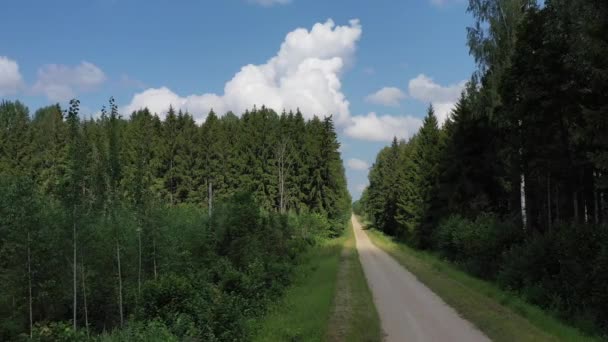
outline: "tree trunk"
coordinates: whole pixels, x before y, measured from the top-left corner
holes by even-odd
[[[209,217],[211,217],[212,213],[213,192],[212,183],[210,180],[208,183],[208,209]]]
[[[156,241],[154,236],[153,241],[153,263],[154,279],[157,280],[157,270],[156,253]]]
[[[600,206],[602,213],[601,218],[600,218],[602,223],[604,223],[606,221],[605,217],[606,217],[604,212],[605,208],[604,196],[604,192],[602,191],[600,194]]]
[[[85,278],[84,263],[82,260],[81,265],[81,274],[82,282],[83,298],[84,312],[85,320],[85,324],[87,335],[87,339],[89,336],[89,332],[88,311],[87,303],[86,290],[86,283]]]
[[[122,329],[124,323],[123,308],[122,286],[121,264],[120,255],[120,247],[119,242],[117,237],[116,243],[117,263],[118,271],[118,275],[119,297],[119,303],[120,325]]]
[[[575,190],[573,198],[574,214],[574,221],[575,223],[579,223],[579,209],[578,198],[578,194]]]
[[[28,230],[27,239],[27,262],[28,266],[29,300],[29,318],[30,338],[34,337],[33,336],[33,324],[32,301],[32,288],[31,265],[31,246],[30,233]]]
[[[142,248],[141,231],[142,229],[141,224],[138,231],[138,297],[137,299],[138,301],[141,295],[141,284],[142,264]]]
[[[174,184],[173,186],[174,181],[173,174],[173,157],[172,155],[170,162],[170,169],[169,171],[171,175],[170,182],[170,201],[171,207],[174,203],[173,202],[173,192]]]
[[[598,193],[596,183],[597,174],[595,171],[593,174],[593,187],[594,207],[594,222],[596,225],[599,224],[599,208]]]
[[[286,209],[285,190],[286,166],[287,144],[287,140],[283,139],[278,147],[276,152],[277,156],[278,164],[279,188],[279,212],[284,213]]]
[[[73,210],[73,328],[75,332],[77,328],[77,247],[76,224],[76,208],[74,205]]]
[[[548,174],[547,179],[547,221],[548,229],[551,230],[552,228],[552,213],[551,192],[551,179],[550,174]]]
[[[522,173],[520,175],[520,192],[521,206],[521,210],[523,229],[526,230],[527,228],[527,219],[526,202],[525,175]]]
[[[556,221],[559,225],[560,219],[561,221],[560,214],[560,203],[559,198],[560,200],[559,189],[559,183],[558,186],[556,188],[556,201],[555,199],[556,205]]]

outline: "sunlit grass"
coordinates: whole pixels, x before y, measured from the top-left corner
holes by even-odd
[[[296,270],[297,278],[281,299],[272,307],[267,315],[254,323],[254,341],[317,341],[336,340],[370,342],[381,341],[381,331],[379,318],[373,302],[373,299],[358,258],[352,226],[350,224],[342,237],[326,241],[310,250],[306,255],[305,260]],[[347,300],[337,302],[336,297],[340,294],[346,296]]]
[[[305,260],[296,271],[297,277],[292,285],[286,292],[283,298],[271,308],[267,316],[260,321],[253,340],[258,341],[323,341],[326,333],[326,328],[331,312],[336,282],[336,277],[340,259],[340,255],[345,238],[345,237],[329,240],[311,249],[307,254]]]

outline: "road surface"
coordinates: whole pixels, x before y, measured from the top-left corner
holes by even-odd
[[[372,243],[353,214],[351,219],[355,233],[357,250],[379,314],[386,341],[405,341],[410,342],[425,341],[463,341],[472,342],[491,341],[470,323],[459,316],[456,311],[447,305],[412,274],[386,253]]]

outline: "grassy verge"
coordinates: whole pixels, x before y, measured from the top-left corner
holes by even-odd
[[[541,309],[525,302],[513,294],[504,291],[493,284],[473,277],[463,272],[453,265],[430,253],[415,250],[401,243],[396,242],[391,238],[376,230],[366,230],[373,243],[391,255],[448,304],[475,325],[494,341],[595,341],[599,339],[586,336],[576,329],[568,326]]]
[[[333,311],[327,331],[327,341],[354,341],[369,342],[382,340],[382,332],[379,317],[373,301],[372,295],[359,260],[356,248],[353,228],[350,222],[345,234],[345,238],[340,267],[338,272],[336,293],[334,297]]]
[[[337,239],[329,240],[311,249],[307,254],[305,260],[296,271],[297,276],[292,286],[288,289],[283,297],[258,324],[253,341],[322,341],[325,337],[327,325],[332,311],[332,300],[334,295],[338,269],[340,262],[340,255],[346,237],[342,237]]]
[[[296,270],[297,278],[281,299],[270,309],[268,314],[255,324],[253,341],[359,341],[364,342],[381,341],[381,331],[379,318],[356,251],[353,231],[350,225],[343,236],[337,239],[329,240],[311,249],[307,254],[305,260]]]

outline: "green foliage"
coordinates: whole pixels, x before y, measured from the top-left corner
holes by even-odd
[[[351,208],[336,133],[331,117],[306,121],[300,112],[280,115],[264,107],[245,112],[240,118],[230,112],[221,117],[212,112],[201,126],[187,113],[170,109],[164,121],[144,108],[123,119],[113,98],[97,119],[80,120],[78,100],[74,100],[65,114],[58,105],[42,108],[30,119],[28,109],[17,101],[0,103],[0,340],[12,340],[30,333],[30,322],[48,322],[32,330],[38,335],[60,340],[85,331],[94,340],[174,340],[193,339],[213,341],[240,341],[248,334],[246,321],[261,314],[292,280],[293,271],[310,245],[341,233]],[[78,323],[68,332],[68,320]]]
[[[161,276],[158,280],[146,282],[143,286],[140,299],[143,304],[137,309],[136,320],[144,322],[158,320],[170,329],[176,336],[201,339],[211,335],[210,323],[211,313],[211,305],[209,285],[204,282],[197,283],[177,275],[169,274]]]
[[[605,225],[600,227],[584,226],[560,225],[550,232],[543,234],[535,234],[523,243],[512,247],[504,256],[498,278],[499,283],[506,288],[519,291],[529,301],[571,317],[589,317],[600,326],[607,327],[607,319],[605,288],[606,273],[608,266],[606,259],[606,246],[608,246],[608,229]]]
[[[44,324],[36,324],[33,330],[31,341],[42,342],[56,342],[54,341],[62,342],[81,341],[87,339],[86,331],[82,330],[74,330],[71,322],[59,321],[55,322],[51,322]]]
[[[157,320],[153,320],[144,322],[138,321],[129,322],[125,329],[115,330],[109,334],[105,333],[93,339],[100,342],[125,342],[129,341],[142,342],[176,342],[184,340],[172,334],[166,326],[165,324]]]
[[[469,220],[457,215],[451,216],[439,225],[435,237],[437,248],[443,255],[452,261],[461,265],[468,271],[475,275],[485,278],[494,278],[499,268],[503,254],[509,248],[523,239],[523,232],[515,225],[502,222],[494,215],[484,214],[479,216],[473,221]]]

